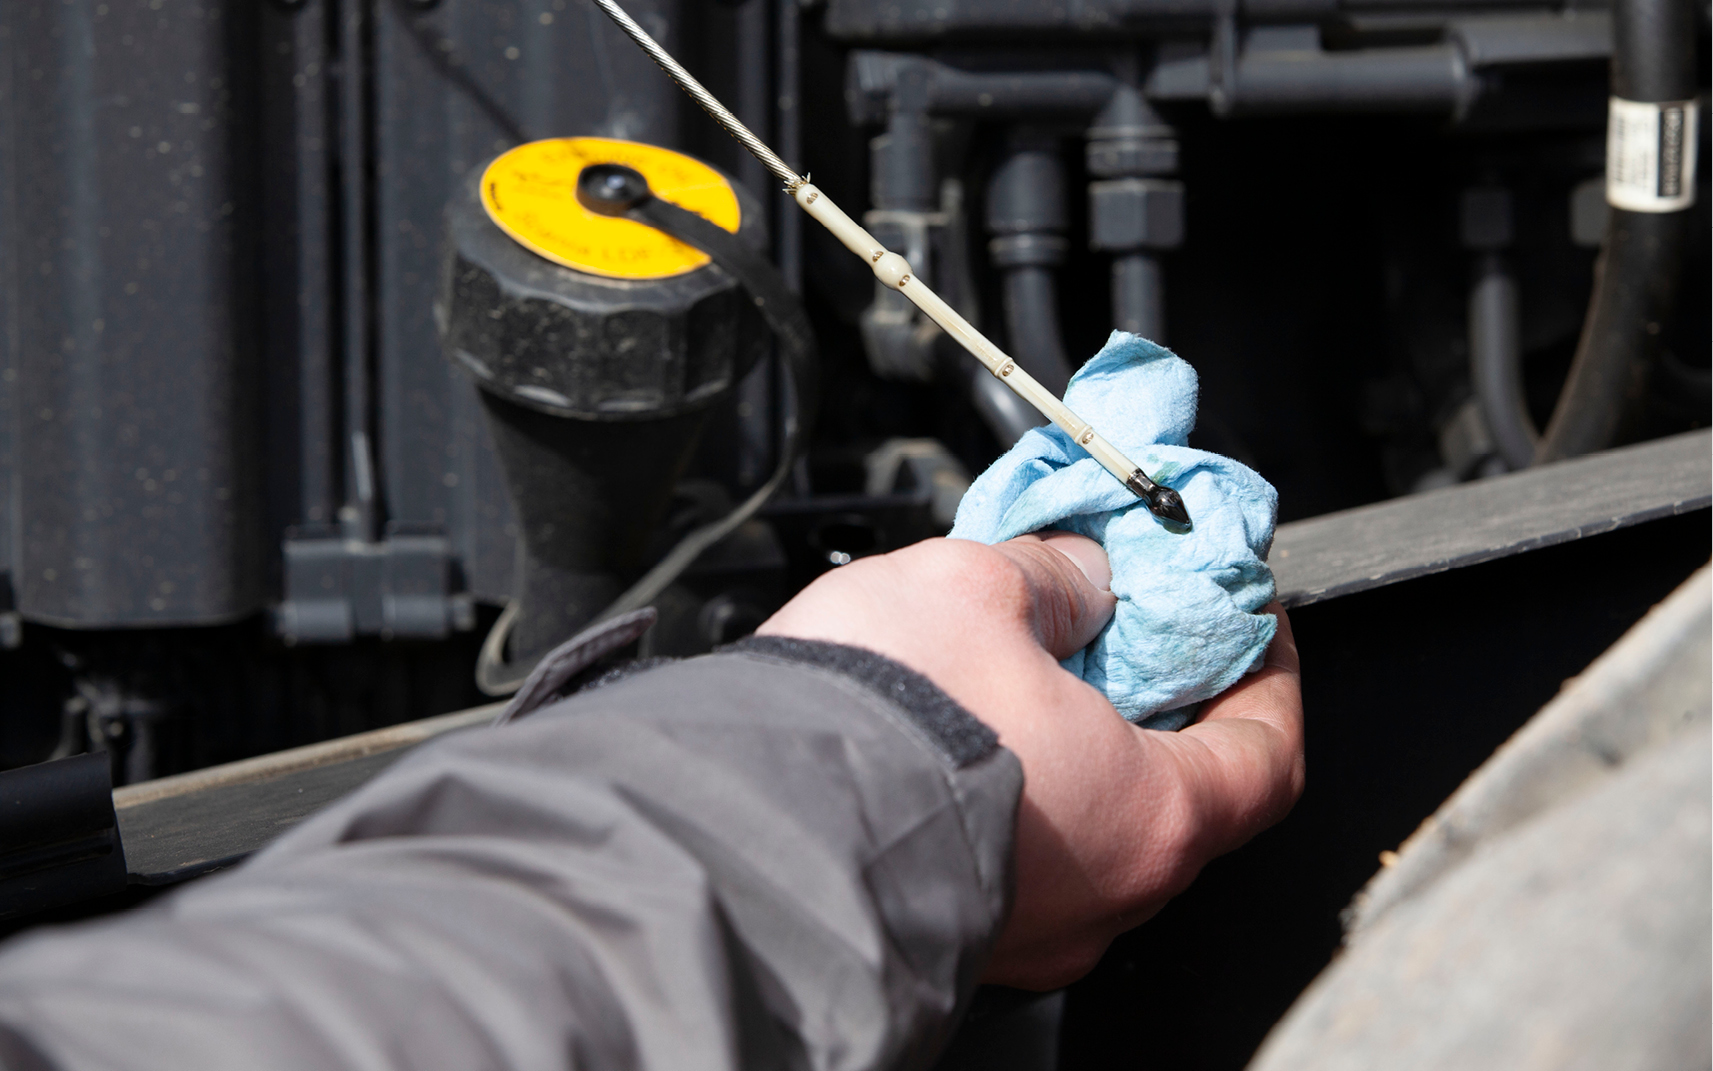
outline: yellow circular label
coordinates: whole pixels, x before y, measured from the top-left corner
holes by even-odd
[[[615,139],[580,137],[542,140],[518,146],[495,159],[481,176],[480,199],[493,222],[520,244],[551,261],[584,272],[620,279],[657,279],[686,273],[709,263],[710,256],[643,223],[591,213],[576,200],[576,184],[583,167],[612,162],[633,168],[646,178],[653,193],[736,233],[742,213],[731,185],[715,170],[685,155],[655,146]]]

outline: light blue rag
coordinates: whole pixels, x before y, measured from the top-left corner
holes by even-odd
[[[1259,666],[1278,625],[1273,615],[1257,613],[1273,599],[1276,585],[1264,560],[1273,538],[1277,497],[1271,484],[1237,461],[1186,446],[1198,407],[1195,369],[1168,350],[1133,334],[1114,330],[1104,348],[1071,378],[1064,401],[1160,483],[1178,490],[1194,523],[1190,531],[1174,531],[1055,425],[1033,429],[976,479],[961,501],[950,536],[991,544],[1047,528],[1080,533],[1102,544],[1109,557],[1118,605],[1111,621],[1092,643],[1063,661],[1064,667],[1104,692],[1123,717],[1149,728],[1176,729],[1191,721],[1198,702],[1216,695]]]

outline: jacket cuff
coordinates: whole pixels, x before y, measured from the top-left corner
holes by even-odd
[[[868,687],[897,707],[954,768],[960,769],[991,756],[1000,747],[997,734],[923,675],[891,659],[864,648],[835,643],[778,636],[752,636],[720,649],[724,653],[752,654],[784,662],[794,662],[840,673]]]

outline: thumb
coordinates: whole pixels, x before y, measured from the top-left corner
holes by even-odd
[[[1019,537],[993,546],[1023,571],[1030,595],[1030,624],[1041,646],[1056,659],[1063,659],[1091,642],[1112,617],[1117,600],[1110,590],[1111,567],[1102,546],[1087,537],[1063,532],[1047,532]]]

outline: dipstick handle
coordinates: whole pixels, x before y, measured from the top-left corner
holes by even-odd
[[[1097,432],[926,285],[914,277],[906,258],[888,250],[814,185],[805,181],[791,189],[792,197],[803,210],[830,231],[840,242],[870,265],[877,280],[908,297],[928,317],[978,359],[994,375],[1064,431],[1122,483],[1149,501],[1150,508],[1168,519],[1189,523],[1180,504],[1174,491],[1154,484],[1132,460]]]

